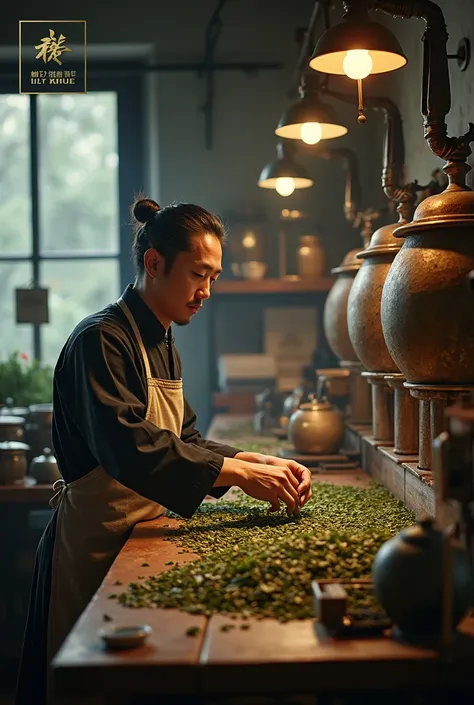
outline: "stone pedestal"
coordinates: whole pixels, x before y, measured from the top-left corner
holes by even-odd
[[[366,379],[362,375],[364,368],[361,363],[350,361],[343,361],[339,364],[342,368],[350,371],[350,412],[348,421],[353,424],[371,424],[372,415],[371,391]]]
[[[394,453],[401,455],[417,455],[419,447],[419,405],[417,401],[404,386],[406,379],[402,373],[393,373],[385,376],[386,383],[394,390]]]
[[[462,396],[468,396],[472,394],[474,387],[470,386],[426,385],[421,385],[405,382],[404,386],[414,398],[419,400],[419,456],[418,469],[423,470],[432,470],[432,444],[434,439],[447,429],[447,420],[445,416],[445,408]]]
[[[393,397],[392,389],[388,385],[385,379],[388,373],[380,372],[363,372],[362,376],[368,381],[372,388],[372,425],[373,437],[375,441],[382,441],[388,444],[393,442],[394,435],[393,416],[394,418]]]

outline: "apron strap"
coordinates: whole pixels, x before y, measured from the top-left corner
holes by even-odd
[[[173,342],[171,325],[168,330],[167,337],[167,344],[168,350],[169,364],[170,376],[171,380],[175,380],[175,372],[173,352]]]
[[[54,509],[59,506],[64,495],[67,490],[67,485],[64,479],[60,478],[55,481],[53,485],[53,491],[55,493],[49,502],[49,506]]]
[[[139,346],[142,357],[144,363],[146,374],[147,379],[150,379],[152,377],[151,370],[147,353],[140,333],[137,325],[127,305],[122,297],[117,301],[126,316],[131,326]]]

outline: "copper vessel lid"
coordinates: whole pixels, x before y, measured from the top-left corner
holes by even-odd
[[[51,403],[42,403],[44,404],[39,404],[31,405],[29,408],[30,413],[52,413],[53,409],[53,404]]]
[[[30,446],[24,443],[16,441],[8,441],[0,443],[0,452],[15,452],[13,453],[24,452],[30,450]]]
[[[368,247],[364,250],[359,252],[356,256],[360,259],[366,259],[380,255],[392,253],[396,254],[401,248],[402,244],[398,239],[394,237],[394,231],[399,228],[400,222],[398,223],[385,225],[377,229],[372,236]]]
[[[333,410],[334,406],[324,397],[320,401],[314,397],[311,401],[306,403],[300,404],[298,408],[303,411],[324,411]]]
[[[418,206],[414,215],[413,222],[404,224],[397,228],[394,234],[396,238],[404,237],[414,231],[424,229],[431,229],[444,227],[447,225],[451,227],[474,227],[474,192],[467,187],[463,188],[452,183],[444,192],[425,198]]]
[[[25,423],[25,419],[22,417],[12,416],[8,416],[4,415],[6,416],[0,416],[0,426],[3,426],[22,425]]]
[[[347,253],[344,258],[342,262],[338,267],[331,269],[331,274],[338,274],[348,272],[356,272],[360,269],[361,263],[357,258],[357,254],[360,252],[360,248],[355,248]]]
[[[39,464],[50,464],[57,465],[56,459],[52,453],[51,449],[47,447],[43,449],[43,454],[40,455],[33,458],[32,463],[36,465]]]
[[[342,379],[346,378],[350,376],[350,371],[339,367],[340,368],[319,368],[315,370],[317,376],[322,377],[326,379]]]

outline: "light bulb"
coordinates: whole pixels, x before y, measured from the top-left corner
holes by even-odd
[[[250,249],[254,248],[256,244],[256,238],[253,232],[249,230],[244,236],[242,242],[243,247]]]
[[[295,189],[295,180],[291,177],[279,177],[276,181],[275,188],[279,195],[286,197],[291,195]]]
[[[367,50],[348,50],[343,61],[343,68],[346,75],[350,78],[356,80],[360,80],[366,78],[371,73],[373,66],[373,62],[372,58]]]
[[[322,129],[320,124],[316,122],[307,122],[301,125],[301,137],[302,141],[309,145],[313,145],[317,143],[321,140],[322,134]]]

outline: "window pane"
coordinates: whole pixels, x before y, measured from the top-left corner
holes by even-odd
[[[30,165],[29,138],[30,123],[29,116],[29,97],[20,95],[5,95],[0,95],[0,256],[4,254],[29,254],[32,248],[31,237]]]
[[[50,289],[49,300],[50,324],[42,327],[42,358],[45,363],[54,365],[65,342],[77,323],[86,316],[101,309],[119,297],[119,268],[117,259],[110,260],[78,261],[44,261],[41,266],[41,283]]]
[[[46,255],[48,251],[83,252],[92,251],[119,252],[117,108],[116,94],[112,92],[92,92],[85,95],[38,95],[40,220],[41,252]]]
[[[30,262],[0,262],[0,318],[1,322],[0,343],[0,357],[4,359],[13,352],[23,352],[31,356],[33,355],[33,327],[28,324],[16,324],[15,288],[30,287],[32,275],[32,268]]]

